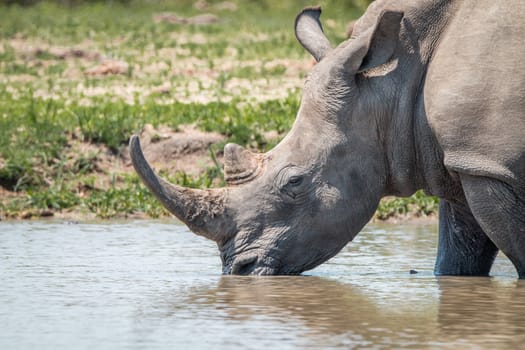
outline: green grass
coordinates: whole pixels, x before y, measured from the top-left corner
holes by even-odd
[[[78,1],[38,2],[32,6],[6,5],[0,1],[0,79],[6,83],[0,85],[0,186],[11,192],[0,200],[0,217],[20,217],[27,213],[39,215],[48,211],[87,211],[103,218],[143,213],[155,218],[168,214],[141,183],[135,174],[110,173],[96,168],[97,153],[77,154],[72,150],[72,142],[84,142],[106,147],[117,156],[133,134],[139,132],[145,124],[178,128],[185,124],[195,124],[200,130],[222,133],[228,141],[261,151],[268,151],[290,129],[299,106],[302,82],[312,59],[297,42],[293,32],[293,22],[297,12],[312,1],[237,0],[237,11],[219,10],[215,5],[221,1],[209,1],[210,7],[204,11],[219,16],[219,22],[205,26],[158,23],[152,19],[158,13],[173,12],[180,16],[192,16],[200,13],[190,0],[167,1]],[[366,7],[367,0],[322,0],[325,31],[333,43],[343,41],[347,23],[358,16]],[[376,216],[382,219],[415,211],[427,216],[436,210],[435,199],[418,193],[413,198],[384,201]],[[184,173],[165,174],[172,182],[191,187],[209,187],[224,184],[220,168],[216,163],[195,177]],[[128,68],[122,75],[91,76],[83,73],[97,66],[102,58],[126,62]],[[209,154],[213,159],[220,151],[225,142],[214,146]],[[277,132],[278,138],[267,139],[267,132]],[[168,92],[157,91],[158,87],[168,84]],[[70,57],[61,57],[60,52],[69,52]],[[287,63],[299,68],[288,70]],[[100,177],[108,180],[100,185]]]
[[[229,141],[261,149],[265,148],[267,141],[264,137],[264,132],[274,130],[282,134],[290,128],[299,105],[299,98],[296,93],[283,100],[261,102],[257,104],[240,104],[238,100],[230,103],[214,102],[206,104],[188,103],[175,103],[167,105],[156,104],[152,99],[142,104],[129,105],[121,101],[100,101],[92,105],[85,106],[73,102],[68,105],[61,100],[35,98],[30,92],[25,96],[20,96],[16,99],[8,93],[0,92],[0,155],[6,160],[6,164],[0,171],[0,184],[11,184],[11,189],[18,189],[24,185],[42,185],[42,179],[39,172],[41,166],[52,171],[60,164],[62,152],[67,145],[67,136],[79,131],[77,135],[84,141],[105,144],[117,154],[121,146],[126,145],[131,135],[137,132],[147,123],[157,126],[166,125],[175,129],[182,124],[194,124],[206,131],[216,131],[227,136]]]
[[[145,123],[170,126],[175,129],[182,124],[195,124],[203,130],[220,132],[228,137],[227,141],[264,150],[270,145],[264,136],[264,132],[274,130],[283,133],[289,129],[295,117],[299,102],[299,95],[291,95],[283,100],[262,102],[258,104],[223,103],[195,104],[176,103],[169,105],[159,105],[150,100],[143,104],[129,105],[121,101],[113,102],[107,101],[88,106],[72,103],[67,105],[61,100],[43,100],[30,95],[14,99],[8,94],[3,94],[0,109],[8,117],[0,119],[0,155],[4,160],[4,165],[0,170],[0,184],[9,190],[26,192],[25,197],[1,206],[5,215],[15,215],[17,211],[36,209],[66,209],[81,205],[103,218],[140,211],[155,217],[166,214],[133,174],[108,189],[92,189],[89,199],[80,197],[77,187],[89,187],[89,181],[83,181],[83,176],[94,172],[92,154],[77,155],[72,166],[64,151],[71,147],[68,143],[73,134],[86,142],[105,144],[116,154],[126,145],[131,135],[139,131]],[[171,178],[175,183],[192,187],[211,187],[221,176],[220,169],[215,167],[194,178],[184,173],[177,173]],[[221,150],[220,144],[215,150]]]
[[[408,216],[427,217],[432,216],[437,214],[439,206],[439,201],[436,197],[425,195],[423,191],[420,190],[410,197],[406,198],[384,198],[380,203],[375,215],[375,218],[379,220],[386,220],[391,218],[395,218]]]

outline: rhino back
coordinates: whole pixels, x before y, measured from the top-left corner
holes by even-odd
[[[518,0],[497,1],[489,0],[467,0],[458,5],[454,14],[436,49],[428,68],[424,92],[424,103],[428,121],[443,151],[445,166],[450,170],[468,174],[494,177],[513,185],[525,186],[525,44],[525,2]]]

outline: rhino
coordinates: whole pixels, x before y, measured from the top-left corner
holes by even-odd
[[[172,184],[157,175],[144,158],[137,135],[130,138],[130,153],[134,167],[145,184],[164,206],[195,233],[217,242],[224,274],[257,275],[300,274],[330,259],[352,240],[372,217],[382,196],[409,196],[420,189],[439,198],[439,236],[434,274],[439,275],[487,276],[499,250],[511,260],[521,278],[525,278],[525,61],[525,2],[518,0],[497,1],[489,0],[375,0],[356,23],[351,37],[334,48],[323,32],[320,7],[307,7],[295,19],[295,34],[299,42],[317,61],[305,81],[300,107],[291,130],[276,147],[266,153],[255,153],[234,144],[224,146],[224,176],[228,186],[222,188],[190,189]]]

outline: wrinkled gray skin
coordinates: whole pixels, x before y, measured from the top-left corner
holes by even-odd
[[[295,29],[298,40],[318,61],[306,80],[301,106],[292,129],[282,142],[267,154],[254,154],[234,144],[225,146],[225,177],[229,185],[223,189],[191,190],[172,185],[157,177],[144,159],[136,135],[130,141],[132,159],[138,173],[149,188],[169,210],[198,234],[216,241],[220,250],[224,274],[297,274],[313,268],[338,253],[369,221],[382,197],[387,195],[408,196],[420,188],[441,198],[438,254],[435,269],[437,275],[487,275],[499,248],[511,259],[521,279],[525,277],[525,80],[525,4],[522,0],[388,1],[376,0],[356,24],[351,38],[334,49],[324,35],[319,20],[320,8],[307,8],[297,16]]]

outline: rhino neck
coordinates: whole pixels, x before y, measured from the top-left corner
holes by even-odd
[[[432,193],[432,189],[439,185],[434,182],[436,172],[444,175],[444,170],[440,162],[441,156],[440,149],[426,120],[424,104],[425,100],[423,91],[427,70],[433,55],[439,44],[440,39],[457,7],[457,1],[441,0],[443,1],[407,1],[399,2],[405,13],[405,21],[400,33],[400,44],[398,48],[398,55],[399,59],[398,68],[393,73],[392,81],[396,82],[395,93],[391,100],[392,111],[387,113],[390,117],[386,118],[383,138],[389,172],[385,195],[410,196],[420,188]]]

